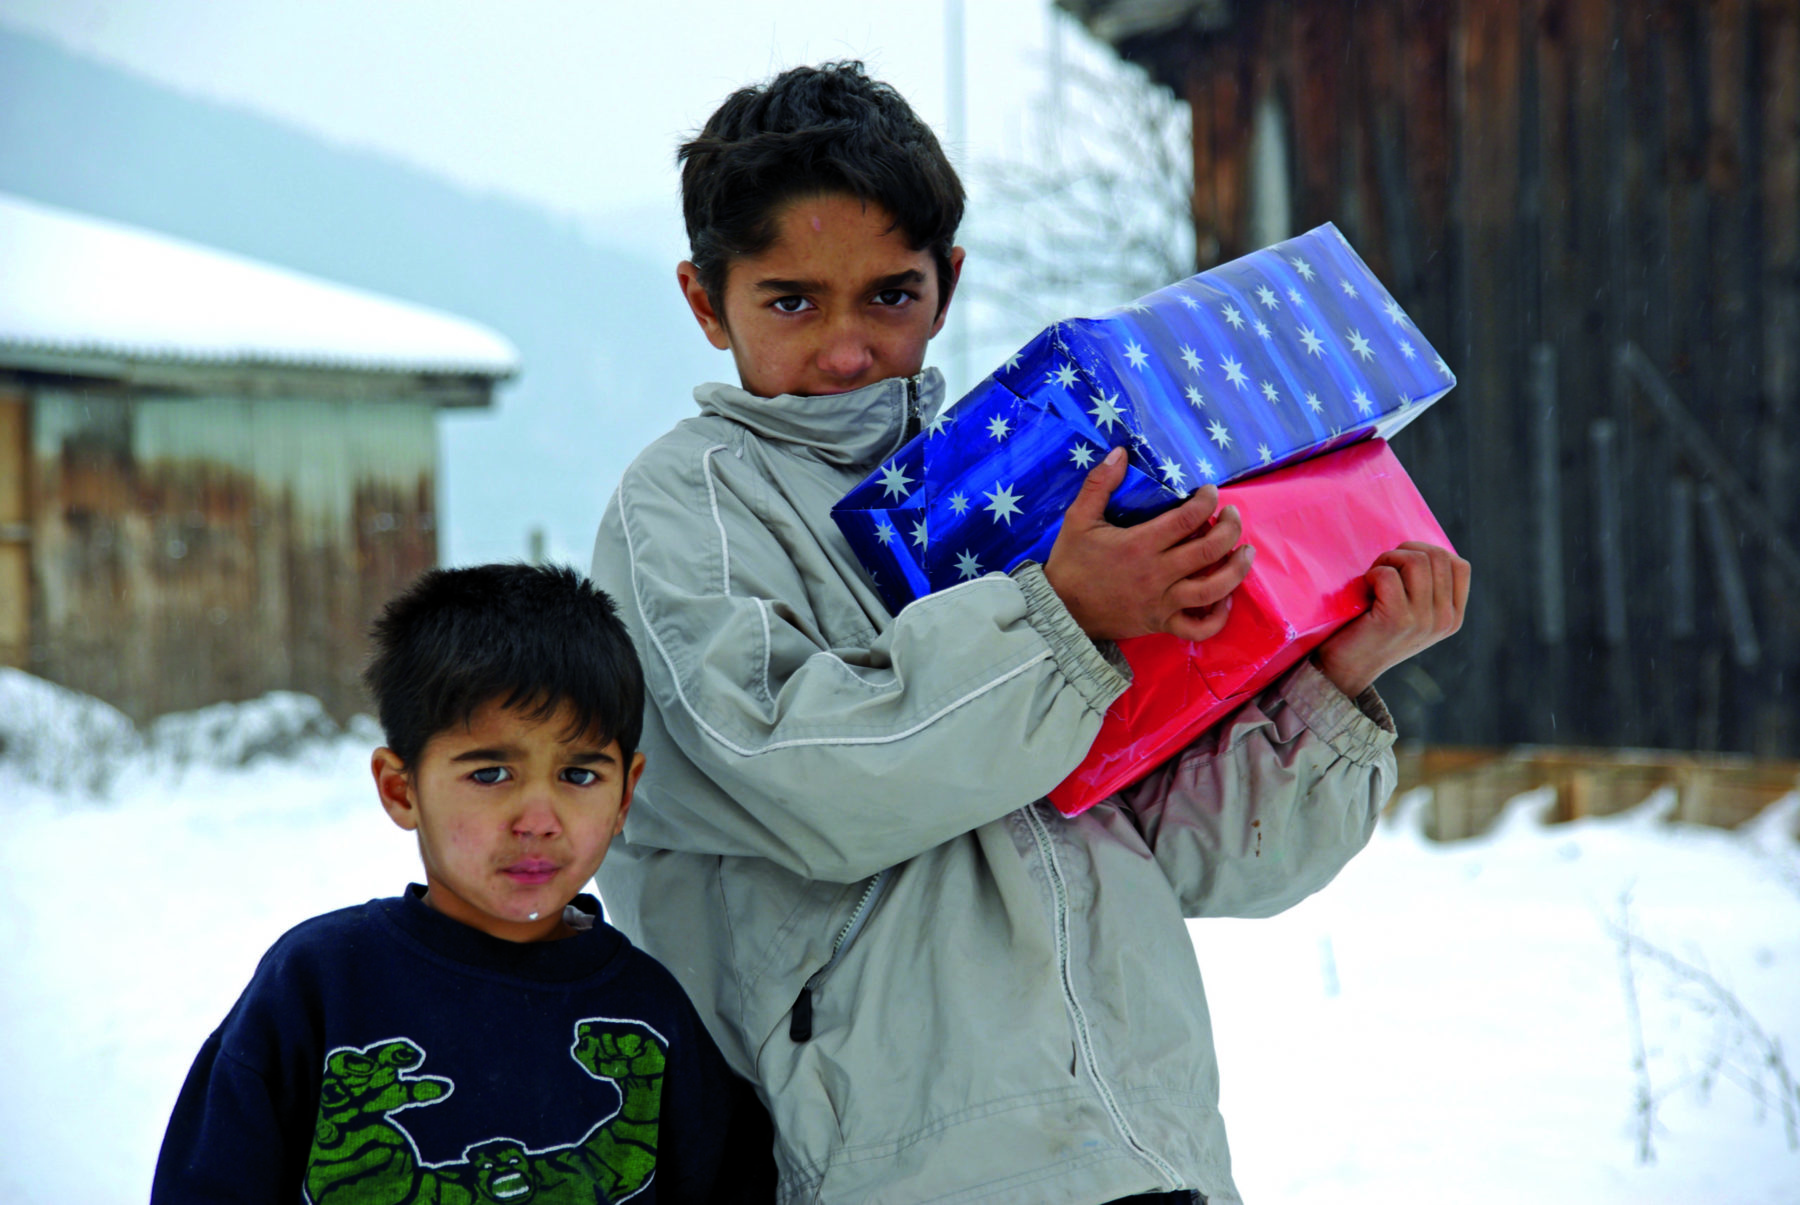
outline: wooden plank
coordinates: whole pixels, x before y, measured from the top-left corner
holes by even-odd
[[[1341,6],[1316,0],[1301,0],[1293,9],[1292,22],[1286,32],[1285,48],[1289,61],[1294,186],[1295,228],[1306,230],[1337,216],[1338,190],[1340,91],[1347,18]]]
[[[1239,44],[1233,39],[1216,37],[1199,39],[1184,91],[1190,107],[1194,169],[1193,207],[1198,267],[1203,270],[1247,252],[1247,158],[1251,109],[1247,100],[1248,82],[1244,77]]]
[[[1556,385],[1556,357],[1554,344],[1540,342],[1533,348],[1530,396],[1534,414],[1532,455],[1534,488],[1533,505],[1535,514],[1537,630],[1541,644],[1561,645],[1566,635],[1563,580],[1562,507]]]
[[[1735,661],[1740,668],[1749,669],[1756,666],[1761,656],[1747,589],[1738,559],[1736,534],[1724,516],[1717,489],[1709,483],[1700,487],[1697,497],[1709,546],[1713,552],[1714,573],[1722,598]]]
[[[22,669],[30,668],[31,612],[29,449],[29,401],[22,392],[0,390],[0,664]]]

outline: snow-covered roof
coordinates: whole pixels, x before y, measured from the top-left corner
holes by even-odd
[[[66,357],[203,365],[268,366],[507,377],[518,371],[518,352],[504,336],[466,319],[154,233],[0,193],[0,362]]]

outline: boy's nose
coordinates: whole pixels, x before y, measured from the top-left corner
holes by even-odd
[[[851,381],[865,373],[874,363],[874,353],[869,341],[859,330],[847,327],[830,332],[821,347],[817,359],[817,364],[820,371],[837,380]]]
[[[554,836],[560,832],[560,822],[554,809],[547,800],[530,798],[524,800],[512,824],[512,832],[519,837],[543,837]]]

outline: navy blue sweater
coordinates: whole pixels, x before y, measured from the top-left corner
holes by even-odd
[[[754,1202],[774,1199],[771,1124],[750,1087],[730,1072],[682,990],[666,970],[602,920],[575,936],[533,944],[498,940],[429,909],[416,884],[401,898],[377,900],[308,920],[282,937],[264,957],[250,985],[199,1053],[175,1106],[158,1163],[151,1201],[415,1205],[434,1203]],[[598,903],[585,895],[576,904],[598,917]]]

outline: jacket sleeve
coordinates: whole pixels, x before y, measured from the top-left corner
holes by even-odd
[[[1123,795],[1162,869],[1175,888],[1186,916],[1260,917],[1276,914],[1323,887],[1367,842],[1396,782],[1393,724],[1373,689],[1353,703],[1307,660]]]
[[[292,1141],[293,1134],[311,1135],[312,1118],[291,1116],[260,1074],[222,1050],[222,1033],[216,1030],[202,1047],[183,1086],[168,1125],[155,1170],[151,1196],[152,1205],[211,1205],[300,1200],[305,1158]]]
[[[652,706],[669,737],[717,790],[655,790],[654,806],[634,811],[627,834],[632,843],[699,854],[761,856],[810,879],[852,883],[1031,802],[1060,781],[1093,743],[1105,711],[1129,681],[1079,628],[1035,565],[983,577],[914,602],[877,633],[885,615],[873,616],[859,647],[830,647],[811,611],[812,590],[849,591],[851,584],[809,582],[777,533],[717,479],[705,459],[731,453],[715,447],[688,473],[628,471],[600,527],[593,568],[594,580],[616,597],[641,653]],[[837,555],[812,543],[801,555],[809,563]],[[858,574],[846,553],[833,574]]]

